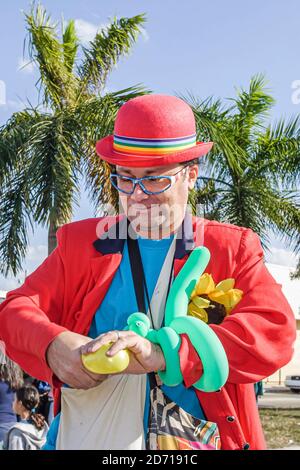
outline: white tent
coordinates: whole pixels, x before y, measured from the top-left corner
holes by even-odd
[[[268,269],[277,282],[282,285],[282,290],[288,301],[294,313],[296,319],[300,321],[300,279],[291,280],[290,275],[296,269],[286,266],[268,263],[266,265]]]
[[[300,279],[295,280],[291,280],[290,275],[295,269],[286,266],[267,263],[266,266],[276,281],[277,282],[282,285],[282,290],[290,305],[295,315],[295,321],[297,328],[297,338],[294,345],[294,354],[291,362],[267,379],[267,382],[271,382],[283,384],[286,375],[300,375]],[[284,331],[281,332],[284,336]]]

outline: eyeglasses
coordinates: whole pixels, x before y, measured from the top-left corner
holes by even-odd
[[[190,165],[184,165],[179,171],[172,175],[167,175],[147,176],[140,178],[133,178],[128,176],[124,176],[119,174],[111,174],[110,177],[111,184],[120,192],[130,195],[134,193],[137,183],[144,193],[148,195],[156,195],[164,192],[170,188],[178,179],[178,175]]]

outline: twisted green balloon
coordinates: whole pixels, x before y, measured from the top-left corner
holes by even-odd
[[[205,247],[198,247],[194,249],[176,277],[173,282],[167,299],[165,313],[165,324],[169,326],[175,318],[183,317],[187,317],[187,309],[190,297],[200,277],[203,273],[209,262],[210,258],[210,251]]]
[[[184,380],[180,369],[179,350],[181,343],[180,334],[187,334],[202,361],[203,373],[200,379],[193,384],[197,389],[208,392],[216,391],[224,385],[228,377],[229,370],[227,357],[223,347],[217,336],[209,326],[201,320],[187,315],[189,300],[199,278],[203,273],[210,259],[210,251],[204,247],[197,247],[193,251],[172,284],[166,303],[165,316],[165,326],[157,330],[151,329],[150,320],[145,314],[138,312],[131,315],[127,321],[127,328],[154,343],[159,344],[163,351],[166,362],[166,370],[158,373],[164,384],[171,386],[176,386]]]

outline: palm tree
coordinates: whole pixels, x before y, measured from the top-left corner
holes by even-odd
[[[264,77],[259,75],[252,78],[248,90],[237,90],[237,95],[226,108],[220,100],[207,99],[202,102],[190,95],[186,98],[193,108],[197,122],[198,138],[212,140],[216,143],[206,160],[192,202],[199,204],[204,212],[205,217],[246,227],[253,229],[260,237],[264,248],[269,249],[269,234],[273,232],[283,238],[295,252],[300,253],[300,116],[292,118],[288,121],[281,120],[271,126],[266,119],[274,101],[267,89]]]
[[[30,58],[38,67],[40,77],[38,83],[40,102],[38,107],[29,106],[23,111],[13,114],[9,121],[0,128],[0,272],[6,276],[10,270],[15,275],[21,268],[28,244],[28,228],[36,223],[48,227],[48,250],[50,254],[56,245],[56,232],[59,226],[71,220],[73,209],[80,193],[80,183],[82,176],[95,209],[104,203],[115,200],[107,181],[108,167],[95,155],[94,146],[96,140],[112,132],[113,124],[118,109],[126,100],[148,92],[139,85],[112,93],[104,93],[106,82],[110,72],[121,57],[129,52],[136,41],[145,21],[143,14],[129,18],[113,19],[107,28],[99,31],[89,46],[80,48],[73,20],[63,27],[62,40],[58,36],[58,25],[53,23],[42,5],[32,6],[30,13],[25,15],[28,32]],[[79,62],[79,52],[83,58]]]

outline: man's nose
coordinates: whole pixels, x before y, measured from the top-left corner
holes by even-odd
[[[148,198],[149,196],[145,193],[144,192],[141,188],[139,184],[136,184],[134,191],[130,196],[133,201],[138,202],[142,201],[143,200]]]

